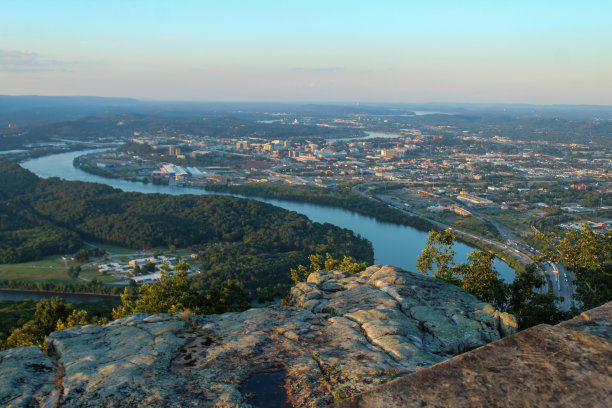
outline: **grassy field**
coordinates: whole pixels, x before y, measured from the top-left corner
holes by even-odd
[[[59,260],[57,256],[50,256],[42,260],[17,264],[6,264],[0,265],[0,280],[19,280],[36,282],[71,283],[75,283],[78,281],[68,277],[66,270],[65,262]]]
[[[82,267],[82,270],[79,276],[90,281],[95,278],[100,282],[114,282],[118,280],[110,275],[104,275],[98,271],[97,267]]]
[[[47,256],[43,260],[16,264],[0,264],[0,280],[15,280],[31,282],[45,282],[69,284],[83,282],[83,280],[75,279],[71,279],[67,273],[67,269],[72,263],[67,264],[59,259],[63,255]],[[145,256],[142,251],[129,248],[119,247],[111,245],[94,243],[94,245],[101,248],[114,255],[111,261],[126,263],[135,257],[141,257]],[[80,277],[90,281],[95,278],[100,282],[114,282],[118,280],[110,275],[104,275],[98,272],[97,266],[97,262],[92,259],[90,262],[82,266]],[[154,250],[169,256],[180,256],[187,261],[191,251],[185,249],[178,249],[171,253],[168,248],[155,248]]]
[[[141,250],[129,248],[116,246],[110,244],[100,243],[94,243],[96,242],[90,244],[93,245],[99,248],[103,249],[109,253],[113,254],[122,255],[129,255],[140,251]]]

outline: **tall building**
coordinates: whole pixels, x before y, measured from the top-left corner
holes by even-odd
[[[179,147],[170,145],[172,146],[169,146],[169,155],[172,156],[176,156],[181,154],[181,150]]]

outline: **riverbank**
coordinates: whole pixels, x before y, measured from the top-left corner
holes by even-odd
[[[32,293],[47,293],[67,295],[104,296],[119,297],[126,286],[111,286],[99,284],[95,285],[88,282],[81,282],[74,284],[69,284],[45,282],[33,282],[18,280],[0,280],[0,291]]]
[[[140,182],[146,184],[150,183],[160,185],[169,185],[168,179],[153,176],[149,177],[132,177],[126,178],[119,174],[115,171],[108,169],[95,166],[83,159],[84,156],[74,157],[73,166],[87,173],[101,177],[119,180],[125,180],[133,182]]]
[[[291,186],[283,184],[262,183],[253,183],[238,185],[216,184],[197,185],[191,184],[187,181],[185,185],[190,188],[200,189],[210,192],[244,196],[251,198],[269,198],[301,203],[307,203],[331,207],[338,207],[359,214],[371,217],[379,221],[408,226],[424,231],[429,231],[435,228],[433,224],[419,217],[407,215],[390,207],[383,203],[376,200],[368,199],[352,192],[347,186],[336,189],[328,189],[305,186]],[[80,157],[74,157],[73,166],[89,174],[115,180],[122,180],[147,184],[168,185],[168,180],[155,177],[122,177],[116,170],[97,167]]]
[[[56,296],[60,297],[73,296],[92,296],[106,298],[112,298],[112,300],[120,300],[121,294],[108,294],[93,292],[63,292],[38,290],[16,289],[0,287],[0,300],[13,300],[3,296],[6,293],[15,293],[17,294],[22,293],[41,294],[46,296],[36,297],[35,299],[49,298],[46,295],[50,297]],[[26,299],[26,297],[20,297],[20,299]]]
[[[421,217],[411,216],[392,208],[385,204],[374,199],[368,199],[354,193],[347,187],[332,190],[312,187],[253,183],[255,184],[231,185],[210,184],[205,187],[206,191],[236,194],[248,197],[254,197],[269,198],[293,202],[314,204],[334,208],[341,208],[351,212],[367,216],[381,222],[412,227],[425,232],[435,229],[434,225]]]
[[[327,223],[351,230],[370,241],[374,249],[374,263],[395,265],[407,270],[415,271],[419,255],[426,244],[429,228],[418,229],[412,226],[398,225],[394,219],[382,222],[368,215],[364,215],[335,206],[328,206],[311,203],[249,196],[230,193],[214,192],[214,194],[224,194],[261,201],[305,215],[314,222]],[[73,167],[73,159],[79,156],[96,150],[78,152],[49,156],[25,162],[21,165],[41,177],[60,177],[65,179],[101,183],[124,191],[178,195],[187,194],[213,194],[213,192],[192,187],[164,186],[124,180],[110,179],[90,174]],[[511,282],[515,275],[515,271],[499,259],[495,259],[494,265],[506,282]],[[475,248],[458,242],[455,246],[456,255],[455,259],[456,263],[466,262],[468,254]],[[373,200],[363,197],[365,203],[370,204]]]
[[[297,203],[313,204],[333,208],[341,208],[348,211],[370,217],[380,222],[390,223],[396,225],[411,227],[421,231],[441,230],[440,227],[422,217],[410,215],[374,198],[367,198],[352,191],[347,187],[343,187],[336,189],[328,189],[305,186],[293,186],[284,184],[260,183],[251,183],[239,185],[208,184],[203,187],[199,186],[188,185],[189,188],[201,189],[208,192],[228,194],[255,199],[259,198],[280,200]],[[517,272],[523,269],[523,265],[514,257],[500,250],[477,239],[473,239],[462,234],[457,234],[457,240],[478,249],[493,253],[496,257],[502,260]],[[120,177],[113,171],[94,167],[76,157],[73,161],[74,167],[90,174],[106,178],[123,180],[147,184],[149,180],[145,178],[143,180],[133,179],[126,180]]]

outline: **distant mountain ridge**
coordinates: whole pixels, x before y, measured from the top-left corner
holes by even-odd
[[[18,96],[0,95],[0,127],[4,128],[10,125],[21,126],[31,125],[78,119],[85,116],[96,114],[105,110],[135,108],[141,104],[140,100],[128,98],[112,98],[89,96],[42,96],[30,95]]]

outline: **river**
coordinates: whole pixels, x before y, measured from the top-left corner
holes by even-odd
[[[312,221],[323,223],[329,223],[340,227],[349,229],[371,241],[374,249],[375,263],[394,265],[409,270],[415,271],[418,257],[425,246],[428,234],[411,227],[376,221],[375,219],[348,211],[340,208],[262,198],[248,197],[306,215]],[[25,161],[21,165],[43,178],[58,177],[68,180],[76,180],[106,184],[124,191],[147,193],[163,193],[175,195],[182,194],[213,194],[201,189],[176,186],[158,185],[106,178],[88,173],[74,167],[72,163],[75,157],[98,150],[87,150],[50,155]],[[504,280],[509,283],[514,277],[514,270],[499,259],[495,259],[494,265]],[[465,262],[468,254],[474,249],[458,241],[454,248],[456,252],[456,262]]]

